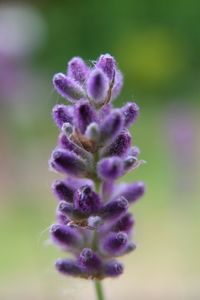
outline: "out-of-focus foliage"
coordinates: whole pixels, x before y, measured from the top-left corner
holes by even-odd
[[[115,0],[105,1],[87,1],[55,1],[50,1],[40,4],[40,8],[45,17],[48,24],[49,32],[47,45],[40,57],[39,62],[46,66],[52,72],[57,68],[63,66],[63,61],[66,61],[74,55],[81,55],[88,59],[99,55],[99,51],[104,52],[110,52],[116,57],[125,73],[128,81],[126,91],[134,92],[137,97],[148,98],[158,96],[160,101],[169,100],[169,97],[188,95],[195,98],[194,94],[199,93],[199,86],[198,82],[200,62],[199,58],[200,46],[200,4],[198,0],[152,1],[145,0],[137,1],[129,0],[116,2]]]

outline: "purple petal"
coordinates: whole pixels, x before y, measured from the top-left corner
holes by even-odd
[[[74,152],[77,155],[84,159],[91,159],[91,155],[84,149],[71,140],[70,139],[66,134],[62,133],[61,132],[58,138],[58,147],[62,149],[62,148],[66,150]]]
[[[57,224],[55,224],[51,226],[50,233],[55,244],[56,244],[62,248],[65,249],[75,248],[79,248],[81,247],[83,243],[83,239],[81,235],[77,229],[76,228],[65,225]]]
[[[102,263],[100,258],[99,257],[92,249],[88,248],[84,248],[80,254],[79,259],[78,259],[81,266],[84,267],[84,271],[87,273],[91,274],[91,275],[95,273],[99,273]]]
[[[80,267],[75,260],[67,259],[58,259],[56,262],[55,266],[58,271],[64,275],[68,275],[76,277],[82,275],[82,271]]]
[[[76,127],[79,129],[82,134],[84,134],[87,127],[90,123],[95,122],[97,121],[97,117],[96,113],[94,109],[89,103],[87,100],[78,102],[76,106],[75,105],[74,118]]]
[[[113,256],[121,254],[126,247],[128,242],[128,237],[126,233],[122,232],[117,232],[119,233],[113,233],[109,234],[106,238],[103,239],[102,244],[103,242],[102,248],[104,252],[108,255]]]
[[[102,70],[98,69],[93,69],[90,73],[87,82],[87,87],[86,85],[87,90],[87,93],[89,97],[90,98],[97,104],[102,104],[106,98],[109,88],[109,82],[107,77],[103,72]]]
[[[52,188],[53,192],[59,201],[63,201],[62,200],[69,202],[72,202],[73,200],[74,192],[71,186],[67,185],[67,183],[63,180],[57,180],[53,182]]]
[[[134,123],[135,123],[136,120],[139,114],[139,108],[137,104],[132,102],[131,102],[129,103],[128,103],[123,107],[121,109],[124,119],[124,126],[128,128],[129,127]]]
[[[72,78],[76,81],[80,83],[84,83],[86,79],[89,72],[89,68],[88,67],[85,63],[82,58],[78,57],[75,57],[71,59],[68,64],[68,71],[67,75]]]
[[[104,272],[106,276],[112,277],[116,277],[122,274],[124,269],[123,265],[119,262],[115,260],[110,260],[112,261],[107,261],[104,266]]]
[[[52,111],[52,113],[53,119],[56,124],[59,128],[63,128],[62,127],[64,123],[68,123],[72,124],[73,122],[73,108],[72,106],[68,106],[60,104],[56,104],[58,105],[55,105]]]
[[[113,141],[122,129],[123,124],[123,120],[122,115],[119,110],[115,109],[117,110],[112,111],[105,119],[101,125],[100,128],[100,143],[103,145],[110,143]]]
[[[54,87],[61,96],[67,99],[72,102],[74,102],[84,97],[85,95],[83,88],[77,83],[72,79],[61,73],[57,73],[59,74],[55,74],[53,78],[53,83]]]
[[[109,201],[111,202],[106,203],[102,209],[102,215],[104,219],[109,220],[114,220],[120,217],[126,213],[128,209],[128,202],[124,197],[120,197],[115,200]]]
[[[116,70],[116,62],[114,58],[109,54],[103,54],[105,55],[101,55],[96,64],[96,68],[97,67],[103,70],[103,72],[107,75],[110,80],[112,80]]]
[[[122,175],[123,173],[123,164],[122,160],[118,157],[113,156],[115,157],[105,158],[101,160],[100,160],[97,166],[97,172],[100,178],[105,179],[112,180],[116,179]]]
[[[124,157],[128,152],[131,146],[131,136],[129,132],[125,130],[123,130],[116,138],[112,144],[107,147],[104,148],[102,152],[102,156],[117,156]]]
[[[93,215],[97,213],[99,211],[100,205],[100,199],[97,193],[96,193],[92,190],[90,186],[86,185],[77,190],[76,191],[74,197],[74,208],[79,212],[89,216],[89,215]]]
[[[132,184],[128,184],[121,190],[120,195],[124,197],[129,203],[133,203],[140,199],[144,194],[145,192],[145,186],[143,182],[136,182]]]
[[[54,150],[52,154],[52,157],[50,161],[50,165],[57,171],[63,173],[72,175],[80,177],[84,176],[85,173],[86,175],[86,165],[84,161],[78,156],[72,152],[71,152],[67,150]]]
[[[130,233],[135,223],[133,216],[131,213],[127,213],[127,214],[123,216],[118,220],[117,221],[112,228],[113,231],[117,232],[122,231],[128,234]]]
[[[116,98],[117,98],[118,94],[119,95],[123,85],[123,76],[122,74],[118,69],[115,73],[115,80],[114,85],[112,89],[112,100]]]

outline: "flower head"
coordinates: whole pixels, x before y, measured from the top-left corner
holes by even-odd
[[[138,182],[121,185],[115,182],[120,177],[136,168],[143,162],[138,159],[140,152],[138,146],[132,146],[132,138],[128,129],[137,120],[139,113],[139,106],[133,102],[129,102],[119,109],[113,108],[112,102],[118,95],[123,84],[123,77],[114,58],[108,54],[100,56],[95,65],[91,68],[79,57],[72,58],[68,64],[67,75],[58,72],[53,78],[53,84],[58,93],[70,102],[70,105],[62,104],[55,105],[52,112],[53,118],[60,131],[57,145],[52,154],[49,163],[52,169],[65,175],[64,179],[57,180],[53,183],[52,190],[59,203],[56,212],[56,224],[52,225],[50,233],[53,242],[64,251],[70,252],[74,257],[73,259],[59,259],[56,263],[57,270],[63,274],[84,278],[102,279],[106,277],[116,277],[123,273],[124,266],[115,259],[136,249],[136,245],[132,240],[132,236],[135,225],[135,221],[132,215],[128,210],[130,206],[143,196],[145,189],[143,182]]]

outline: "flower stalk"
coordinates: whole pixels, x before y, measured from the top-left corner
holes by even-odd
[[[97,296],[97,300],[105,300],[103,290],[101,281],[95,280],[94,282],[96,294]]]

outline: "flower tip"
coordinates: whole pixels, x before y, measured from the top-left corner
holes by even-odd
[[[89,72],[89,68],[88,67],[85,63],[83,59],[79,57],[73,57],[68,63],[68,73],[67,73],[69,77],[71,77],[78,82],[82,84],[86,79]]]
[[[104,268],[105,275],[111,277],[116,277],[122,274],[124,269],[123,264],[119,263],[121,262],[113,261],[107,261],[109,262],[105,263]]]
[[[53,76],[53,83],[54,87],[61,96],[67,99],[72,102],[77,102],[75,101],[79,100],[85,96],[85,94],[83,88],[74,80],[70,77],[62,73],[58,73]]]
[[[128,209],[129,205],[129,204],[125,197],[121,196],[117,199],[117,203],[118,207],[125,209]]]
[[[115,74],[116,66],[116,62],[114,58],[109,54],[104,54],[100,56],[96,64],[96,68],[97,67],[103,70],[103,71],[107,76],[110,79],[108,80],[112,80]]]
[[[107,76],[105,75],[101,69],[97,68],[94,68],[90,73],[87,80],[87,86],[86,84],[87,92],[88,96],[93,100],[95,104],[102,104],[104,101],[107,95],[109,87],[109,84]]]

